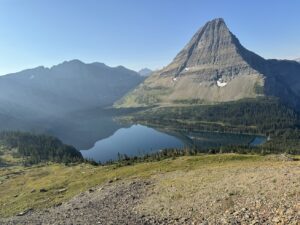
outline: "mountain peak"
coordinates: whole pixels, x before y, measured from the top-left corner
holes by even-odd
[[[153,71],[148,68],[143,68],[137,72],[142,76],[146,77],[150,75]]]
[[[208,102],[222,102],[245,98],[260,96],[259,88],[263,86],[264,80],[262,74],[258,70],[258,66],[263,65],[263,59],[243,47],[238,40],[230,31],[222,17],[209,21],[197,31],[187,44],[176,56],[171,63],[161,70],[154,73],[140,86],[139,91],[135,90],[132,94],[136,96],[136,102],[145,104],[145,100],[155,102],[169,102],[181,100],[199,99]],[[160,95],[152,90],[165,90]],[[128,100],[133,99],[132,95]],[[142,95],[142,97],[137,96]]]
[[[221,33],[226,32],[230,33],[229,29],[226,24],[223,18],[217,18],[210,21],[209,21],[198,31],[200,34],[204,32],[204,31],[209,32],[216,32],[214,33],[215,35],[219,34],[223,34]]]
[[[63,64],[85,64],[83,62],[78,59],[72,59],[74,60],[64,61]]]
[[[179,103],[181,104],[193,102],[214,103],[233,101],[244,99],[266,96],[274,96],[291,106],[300,109],[300,79],[298,75],[300,74],[300,64],[290,61],[267,60],[250,51],[243,47],[237,38],[232,34],[222,18],[218,18],[208,22],[198,30],[188,43],[176,56],[172,62],[161,70],[155,72],[145,80],[143,84],[124,97],[120,103],[121,106],[129,107],[136,107],[154,105],[166,105]]]
[[[207,22],[206,24],[211,24],[222,25],[226,25],[224,19],[222,18],[216,18],[212,20]]]
[[[204,79],[210,79],[215,80],[219,78],[218,74],[220,70],[224,71],[224,76],[231,77],[239,73],[242,74],[248,74],[253,73],[253,70],[249,68],[248,62],[243,59],[247,58],[251,58],[252,54],[242,47],[238,40],[230,31],[222,18],[218,18],[208,22],[195,33],[195,34],[185,47],[181,50],[170,64],[162,70],[162,75],[171,75],[176,77],[187,74],[205,74],[208,76]],[[238,70],[232,71],[231,68],[236,66]]]

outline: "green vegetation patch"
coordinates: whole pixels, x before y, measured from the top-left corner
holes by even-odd
[[[238,101],[206,105],[190,105],[155,107],[138,112],[125,117],[124,120],[156,127],[178,131],[189,131],[196,132],[205,131],[237,133],[262,135],[268,137],[268,141],[263,147],[262,152],[271,153],[281,153],[285,152],[291,154],[300,154],[300,116],[296,111],[280,103],[277,98],[263,97],[254,99],[246,99]]]
[[[25,132],[0,132],[0,145],[6,147],[6,153],[10,150],[10,154],[6,154],[6,160],[7,161],[12,161],[11,156],[13,158],[17,158],[23,162],[23,164],[36,164],[44,161],[61,162],[67,163],[83,161],[81,153],[71,146],[63,144],[60,140],[54,137],[45,135],[41,135],[33,134]],[[4,158],[2,155],[2,162]]]
[[[38,165],[30,167],[12,167],[0,169],[0,217],[5,217],[14,215],[29,208],[39,209],[52,206],[59,203],[63,202],[80,193],[87,190],[92,187],[103,184],[104,182],[113,181],[117,178],[120,179],[138,179],[149,178],[158,174],[176,171],[189,171],[197,169],[223,166],[225,168],[229,166],[245,165],[247,163],[253,166],[265,163],[265,157],[257,155],[219,154],[215,155],[209,155],[187,156],[181,157],[174,159],[167,159],[157,162],[138,163],[130,166],[117,167],[116,165],[102,166],[93,166],[89,164],[81,164],[70,166],[59,164]]]

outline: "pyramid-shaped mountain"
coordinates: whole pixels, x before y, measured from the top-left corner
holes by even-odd
[[[293,61],[266,60],[243,47],[235,36],[229,30],[223,19],[219,18],[208,22],[195,34],[185,47],[181,50],[170,64],[161,70],[155,72],[134,90],[119,101],[116,105],[123,107],[128,107],[171,104],[196,102],[199,103],[214,103],[239,100],[245,98],[255,98],[261,96],[271,96],[278,97],[284,102],[295,107],[300,107],[300,65]]]

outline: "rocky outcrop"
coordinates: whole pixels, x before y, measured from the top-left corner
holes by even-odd
[[[181,76],[188,75],[198,75],[200,79],[204,81],[217,80],[221,78],[225,80],[232,79],[238,75],[260,74],[254,69],[244,60],[243,55],[251,60],[258,56],[253,53],[249,52],[241,46],[237,39],[228,29],[223,19],[216,19],[206,24],[195,34],[191,40],[169,65],[161,71],[161,75]]]

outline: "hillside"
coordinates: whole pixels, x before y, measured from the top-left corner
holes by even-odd
[[[300,177],[300,165],[298,161],[287,156],[271,156],[224,154],[220,155],[209,155],[187,156],[178,158],[119,167],[115,165],[107,166],[95,166],[84,164],[66,166],[57,164],[41,165],[27,168],[21,167],[13,167],[9,169],[0,169],[0,224],[117,224],[188,224],[297,224],[300,219],[299,210],[300,194],[298,184]]]
[[[102,63],[96,63],[86,64],[78,60],[73,60],[64,62],[51,68],[39,67],[22,71],[17,73],[5,75],[0,77],[0,114],[4,121],[9,120],[37,120],[43,118],[54,117],[58,115],[61,116],[71,112],[99,107],[110,106],[114,102],[140,83],[143,79],[139,74],[135,72],[120,66],[112,68]]]
[[[154,73],[134,90],[128,94],[115,104],[116,107],[132,107],[177,104],[197,100],[197,103],[207,104],[232,101],[248,98],[256,98],[262,96],[273,96],[278,98],[283,102],[299,110],[300,102],[300,65],[294,61],[289,61],[267,60],[248,50],[241,45],[239,41],[229,30],[223,19],[215,19],[205,24],[192,38],[188,43],[177,55],[172,62],[161,70]]]
[[[66,145],[56,138],[51,136],[31,134],[32,133],[18,132],[0,132],[0,168],[1,164],[5,166],[18,165],[27,165],[27,166],[44,162],[70,163],[75,162],[83,162],[83,158],[81,153],[76,149],[72,146]]]

